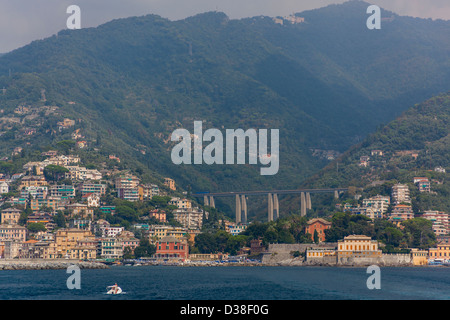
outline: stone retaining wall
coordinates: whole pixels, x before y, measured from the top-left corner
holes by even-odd
[[[88,262],[76,260],[51,260],[35,259],[31,260],[7,259],[0,259],[0,270],[35,270],[58,269],[66,269],[72,265],[77,265],[81,269],[105,269],[109,267],[104,264],[97,262]]]

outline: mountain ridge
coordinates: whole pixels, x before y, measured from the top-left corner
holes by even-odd
[[[153,175],[172,176],[184,187],[192,186],[196,190],[222,191],[273,186],[295,187],[328,163],[312,156],[310,148],[344,151],[362,139],[384,121],[389,121],[413,103],[439,92],[449,83],[449,67],[443,58],[449,47],[449,40],[434,33],[436,29],[450,30],[450,23],[433,22],[397,17],[384,34],[371,33],[364,25],[368,15],[362,10],[366,3],[351,3],[298,13],[305,16],[306,24],[278,25],[269,16],[232,20],[222,13],[211,12],[181,20],[173,21],[154,15],[113,20],[95,28],[60,31],[57,36],[37,41],[0,57],[0,85],[7,90],[2,99],[2,105],[8,114],[19,104],[52,104],[60,106],[64,116],[82,119],[84,134],[92,148],[97,137],[101,137],[101,151],[105,154],[116,153],[137,167]],[[276,177],[265,178],[259,177],[259,167],[245,166],[174,166],[170,160],[170,143],[166,142],[174,129],[181,127],[192,130],[193,120],[205,120],[205,128],[280,128],[280,172]],[[42,140],[50,144],[68,136],[58,135],[50,137],[43,135],[31,147],[39,148]],[[433,51],[420,49],[424,36],[430,36],[429,44],[436,46]],[[380,58],[376,55],[382,41],[389,41]],[[348,56],[355,42],[363,53]],[[424,27],[420,40],[412,40],[414,32]],[[4,154],[10,152],[13,142],[0,150]],[[415,28],[406,32],[399,32],[408,23]],[[41,89],[45,89],[46,103],[41,102]],[[146,154],[141,154],[139,146],[145,146]],[[410,63],[397,63],[406,57]],[[340,21],[345,21],[344,28],[339,29]],[[394,75],[401,74],[400,78],[390,79]],[[377,79],[372,88],[370,79]],[[398,50],[393,59],[389,54]],[[370,65],[365,64],[372,59],[376,61]]]

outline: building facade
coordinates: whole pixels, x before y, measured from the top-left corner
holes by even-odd
[[[306,226],[305,229],[305,233],[311,235],[311,240],[314,241],[314,237],[315,231],[317,234],[319,243],[320,242],[324,242],[325,240],[325,230],[331,228],[332,223],[324,219],[320,218],[315,218],[308,221]]]

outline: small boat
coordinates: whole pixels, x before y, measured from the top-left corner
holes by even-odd
[[[122,293],[122,289],[116,284],[112,286],[108,286],[107,289],[107,294],[118,294]]]
[[[435,260],[431,260],[427,263],[430,265],[436,266],[437,265],[443,265],[443,260],[439,259],[433,259]]]

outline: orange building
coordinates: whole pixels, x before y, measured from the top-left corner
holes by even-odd
[[[149,217],[153,217],[161,222],[166,222],[166,212],[164,210],[157,209],[149,211]]]
[[[164,178],[164,185],[168,187],[169,189],[174,191],[176,190],[175,181],[173,179],[169,178]]]
[[[314,242],[314,234],[316,230],[319,239],[319,242],[324,242],[325,240],[325,230],[331,228],[332,223],[324,219],[320,218],[316,218],[309,220],[305,229],[305,233],[308,234],[308,232],[311,236],[311,238]]]

